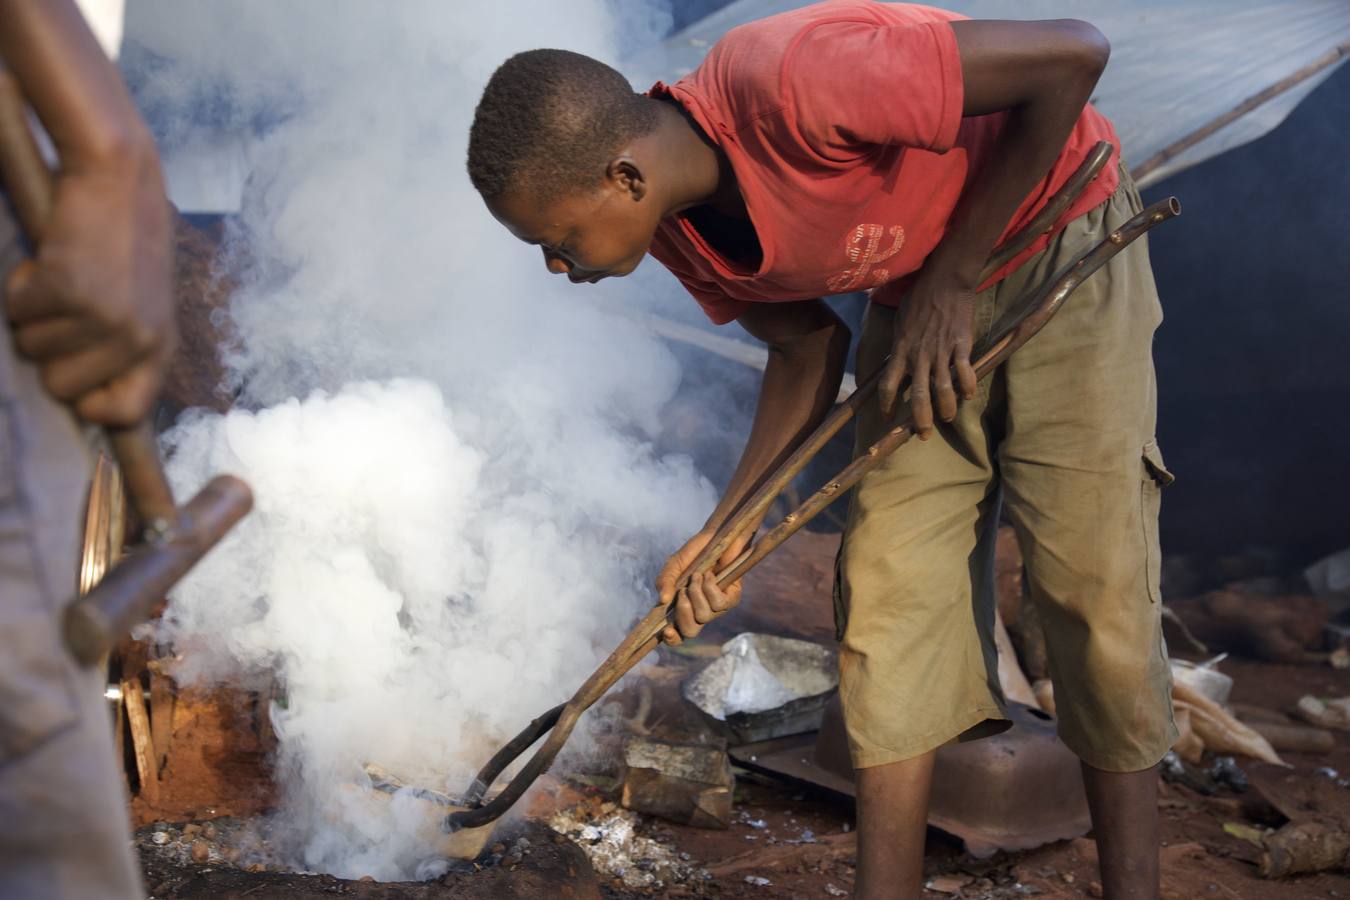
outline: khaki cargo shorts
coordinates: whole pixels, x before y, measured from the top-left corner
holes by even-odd
[[[1177,738],[1170,699],[1171,682],[1160,621],[1158,516],[1161,487],[1171,481],[1155,439],[1156,385],[1150,345],[1162,317],[1144,239],[1139,239],[1076,289],[1048,325],[979,386],[977,395],[927,442],[911,441],[860,482],[853,495],[839,559],[836,610],[841,639],[841,694],[853,764],[860,769],[915,757],[950,741],[987,736],[1007,728],[994,639],[993,548],[1001,505],[1016,531],[1031,593],[1045,626],[1061,738],[1087,764],[1106,771],[1133,772],[1156,764]],[[978,295],[974,311],[975,341],[988,337],[1022,296],[1143,208],[1126,175],[1109,201],[1075,220],[1042,252],[1001,283]],[[860,375],[876,370],[890,350],[894,311],[872,303],[867,312],[856,363]],[[858,415],[858,450],[879,439],[888,425],[873,402]]]

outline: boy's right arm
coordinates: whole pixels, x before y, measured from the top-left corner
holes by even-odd
[[[671,644],[696,636],[704,625],[739,601],[740,583],[721,590],[703,581],[676,595],[676,587],[682,575],[719,528],[789,456],[800,441],[818,426],[835,402],[845,367],[850,335],[848,328],[822,300],[805,301],[750,304],[737,321],[752,335],[768,345],[769,352],[751,432],[736,469],[718,505],[701,531],[669,558],[656,582],[661,604],[676,603],[676,627],[667,627],[662,637]],[[725,554],[719,564],[731,563],[743,550],[753,528]]]
[[[112,63],[102,51],[71,0],[0,0],[0,56],[54,143],[60,159],[53,206],[44,238],[33,260],[18,265],[5,286],[5,310],[18,350],[37,364],[45,387],[84,419],[106,425],[130,425],[145,416],[157,397],[176,340],[171,289],[172,244],[169,211],[154,143]]]

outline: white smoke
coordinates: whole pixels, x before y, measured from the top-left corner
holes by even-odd
[[[228,416],[189,414],[168,434],[172,477],[185,494],[217,471],[237,472],[254,485],[257,509],[176,591],[159,636],[183,653],[182,677],[222,681],[275,670],[286,697],[276,714],[287,825],[297,839],[297,865],[350,877],[404,878],[426,875],[426,849],[393,811],[380,821],[341,791],[369,760],[424,786],[459,792],[495,745],[572,691],[647,603],[654,565],[702,522],[715,496],[687,458],[660,458],[650,446],[681,373],[662,343],[636,326],[594,307],[489,218],[463,172],[467,128],[483,83],[505,56],[533,46],[563,46],[614,61],[622,44],[650,39],[660,23],[649,8],[619,21],[604,0],[541,3],[501,0],[489,8],[445,2],[133,2],[129,8],[131,78],[171,152],[230,128],[266,135],[256,147],[233,257],[243,280],[231,309],[241,340],[230,361],[241,400]]]

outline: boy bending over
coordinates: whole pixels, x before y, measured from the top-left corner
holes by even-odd
[[[1062,739],[1081,759],[1107,898],[1154,898],[1158,892],[1156,765],[1176,737],[1159,613],[1157,521],[1160,485],[1170,480],[1154,437],[1156,396],[1150,343],[1161,313],[1143,240],[1123,251],[1084,284],[1039,336],[978,384],[969,359],[1020,296],[1142,209],[1137,192],[1116,158],[1049,231],[985,283],[978,276],[991,251],[1033,217],[1101,139],[1119,145],[1110,122],[1087,103],[1110,53],[1103,35],[1086,23],[975,21],[918,5],[832,0],[733,29],[690,76],[639,95],[609,66],[566,50],[537,50],[513,56],[494,74],[478,107],[469,142],[469,174],[497,221],[541,251],[548,270],[580,283],[629,274],[649,252],[677,276],[715,323],[736,321],[771,350],[751,432],[737,469],[705,527],[670,558],[658,581],[662,602],[677,604],[668,642],[689,638],[739,599],[739,584],[724,590],[704,576],[676,594],[678,579],[716,530],[829,411],[842,376],[850,334],[819,297],[859,289],[871,293],[856,364],[864,377],[890,357],[876,400],[858,413],[858,446],[867,447],[896,419],[903,377],[921,441],[892,456],[856,487],[841,550],[837,615],[842,636],[840,691],[857,782],[859,838],[858,898],[911,897],[920,892],[927,802],[936,747],[1007,728],[994,648],[991,555],[1001,505],[1017,530],[1032,593],[1044,621]]]

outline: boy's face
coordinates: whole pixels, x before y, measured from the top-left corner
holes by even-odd
[[[617,172],[610,175],[595,189],[565,195],[549,203],[541,204],[519,192],[509,192],[486,202],[494,217],[522,241],[541,247],[546,267],[554,274],[565,274],[572,283],[594,283],[602,278],[629,275],[646,255],[661,217],[640,176],[635,179],[631,173]]]

